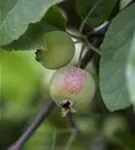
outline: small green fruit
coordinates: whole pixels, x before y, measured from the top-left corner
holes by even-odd
[[[92,99],[93,99],[95,92],[95,83],[91,75],[87,72],[79,68],[70,66],[67,66],[60,69],[55,72],[51,79],[50,86],[50,93],[52,98],[56,104],[62,108],[62,116],[67,116],[65,115],[69,112],[72,112],[81,111],[87,107]]]
[[[45,45],[46,49],[46,51],[41,50],[38,54],[37,52],[37,57],[38,59],[43,65],[44,66],[49,69],[58,69],[66,65],[70,62],[74,55],[75,49],[74,43],[73,42],[71,38],[67,33],[60,31],[53,31],[46,34],[45,35],[43,41]]]

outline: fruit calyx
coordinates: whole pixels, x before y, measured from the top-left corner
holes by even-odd
[[[67,99],[63,100],[60,102],[61,108],[61,115],[62,117],[66,117],[70,112],[72,113],[76,113],[74,112],[78,111],[73,108],[73,102],[70,100],[65,100]]]

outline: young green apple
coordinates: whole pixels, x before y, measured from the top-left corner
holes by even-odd
[[[53,31],[44,35],[43,41],[46,48],[46,50],[39,50],[37,54],[37,58],[41,63],[44,66],[49,69],[58,69],[66,65],[70,62],[74,55],[75,51],[75,47],[73,42],[71,38],[66,32],[60,31]]]
[[[93,98],[95,93],[95,83],[91,75],[87,72],[79,68],[71,66],[67,66],[60,69],[55,72],[51,79],[50,86],[50,93],[55,103],[62,108],[62,116],[66,116],[69,112],[83,111],[89,104]]]

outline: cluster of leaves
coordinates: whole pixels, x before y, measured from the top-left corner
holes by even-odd
[[[101,56],[93,52],[92,53],[88,50],[87,57],[84,54],[84,62],[88,56],[88,62],[93,58],[98,58],[99,71],[99,87],[101,95],[100,101],[102,100],[109,111],[114,111],[124,109],[135,105],[135,18],[135,3],[129,5],[127,1],[124,4],[124,0],[114,0],[110,1],[106,0],[76,0],[75,5],[74,2],[61,0],[22,0],[0,0],[0,117],[6,119],[0,122],[0,129],[4,129],[9,124],[13,127],[19,126],[17,135],[21,132],[27,118],[37,111],[38,111],[38,107],[33,110],[33,106],[38,104],[39,108],[44,102],[42,100],[37,102],[35,97],[41,95],[40,91],[42,86],[43,79],[47,80],[47,72],[52,72],[48,70],[44,70],[44,67],[35,60],[35,50],[39,49],[43,50],[47,49],[43,43],[43,35],[51,31],[59,30],[67,32],[67,28],[70,27],[75,28],[78,32],[72,37],[82,40],[80,37],[85,37],[89,43],[89,49],[92,50],[91,43],[100,50]],[[35,149],[46,149],[50,150],[57,146],[59,150],[66,145],[65,149],[69,150],[73,141],[74,143],[72,150],[79,150],[88,149],[90,141],[94,136],[94,140],[99,132],[114,141],[115,138],[111,135],[114,129],[108,123],[110,120],[104,125],[97,130],[97,125],[100,121],[98,123],[94,120],[90,120],[90,117],[80,117],[76,118],[76,122],[85,134],[77,137],[75,132],[68,129],[65,124],[66,120],[56,119],[55,111],[46,122],[46,125],[43,124],[24,148],[24,150]],[[121,140],[125,141],[128,146],[135,147],[134,142],[126,140],[125,135],[132,139],[134,139],[126,129],[128,127],[123,127],[126,133],[126,134],[119,135]],[[18,135],[13,136],[15,137],[10,137],[8,142],[6,139],[2,140],[0,135],[0,140],[5,142],[3,145],[0,141],[0,147],[7,147]],[[112,123],[120,121],[122,125],[116,124],[115,126],[119,128],[126,124],[121,118],[115,118]],[[22,122],[20,123],[13,121],[13,118],[17,118],[16,113],[20,114],[18,116]],[[72,25],[72,16],[76,16],[76,25]],[[81,142],[83,138],[87,139],[85,143]],[[45,95],[44,99],[50,98],[49,95]],[[44,141],[38,142],[39,137]],[[103,29],[105,28],[107,23],[107,31]],[[73,2],[74,8],[70,7]],[[3,133],[9,134],[7,130]],[[122,145],[120,140],[118,145]],[[99,37],[100,32],[103,36]],[[35,148],[35,143],[38,143]],[[78,145],[80,142],[82,146]],[[46,73],[45,77],[42,76]],[[86,125],[86,123],[92,125]],[[54,129],[54,125],[57,129]],[[61,128],[64,128],[64,132]]]

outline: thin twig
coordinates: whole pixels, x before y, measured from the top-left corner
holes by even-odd
[[[82,41],[86,42],[86,44],[91,50],[95,52],[99,55],[101,55],[101,54],[100,50],[92,45],[85,36],[80,34],[80,36],[73,35],[73,34],[68,32],[69,35],[75,38],[78,38],[77,43],[80,41]]]
[[[56,143],[57,131],[55,130],[53,134],[53,139],[52,150],[55,150]]]
[[[79,57],[78,63],[77,66],[80,67],[82,57],[84,50],[85,46],[82,42],[81,51]]]
[[[74,129],[72,133],[71,131],[71,134],[68,140],[66,145],[65,150],[70,150],[73,143],[76,137],[77,133],[76,129],[75,131]]]
[[[101,51],[90,43],[87,44],[89,45],[87,45],[89,49],[95,52],[99,55],[103,54],[101,52]]]
[[[74,119],[72,114],[70,112],[68,115],[68,120],[70,128],[74,130],[79,131],[79,130]]]
[[[46,107],[42,109],[36,117],[35,119],[28,127],[17,141],[9,148],[7,149],[10,150],[20,150],[21,148],[25,143],[32,135],[35,131],[40,125],[44,120],[45,118],[46,120],[46,116],[47,118],[53,109],[54,105],[55,104],[51,101],[45,106]]]
[[[86,46],[91,50],[95,52],[99,55],[101,55],[101,51],[92,44],[90,43],[88,39],[84,36],[83,36],[85,43],[86,41]]]
[[[79,30],[80,35],[81,35],[85,24],[86,23],[88,18],[89,18],[90,15],[94,10],[97,6],[100,1],[101,0],[98,0],[88,14],[86,15],[81,24]]]

